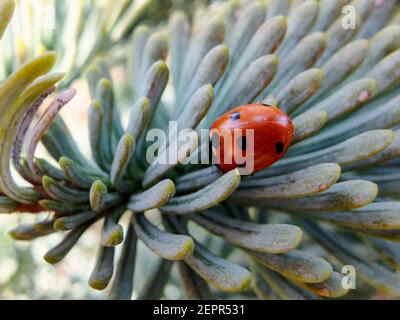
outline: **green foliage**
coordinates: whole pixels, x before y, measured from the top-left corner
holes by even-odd
[[[168,280],[175,281],[172,266],[177,265],[183,292],[188,300],[223,296],[222,292],[247,294],[262,299],[298,299],[341,298],[349,292],[342,287],[341,265],[354,265],[363,283],[390,297],[400,297],[400,280],[394,271],[399,269],[399,250],[392,241],[399,241],[400,209],[398,180],[400,164],[399,123],[400,41],[399,6],[396,1],[351,1],[358,14],[358,27],[354,30],[341,28],[341,6],[349,1],[281,0],[259,1],[224,1],[198,7],[191,17],[180,11],[171,12],[168,23],[161,22],[157,27],[135,26],[141,17],[155,8],[152,1],[121,1],[114,7],[91,6],[84,1],[70,8],[64,1],[56,1],[58,14],[66,5],[68,16],[78,10],[81,18],[73,28],[67,18],[57,20],[57,25],[74,29],[63,41],[50,44],[60,55],[67,74],[60,87],[68,86],[85,71],[91,96],[88,128],[91,156],[83,155],[58,113],[74,96],[74,90],[61,91],[38,121],[33,116],[64,75],[48,73],[56,62],[56,53],[45,53],[25,63],[4,81],[0,88],[0,208],[2,213],[50,211],[50,218],[30,225],[21,225],[10,233],[16,240],[31,240],[67,230],[66,237],[43,258],[51,264],[59,263],[96,221],[103,220],[96,264],[88,284],[99,291],[111,286],[111,299],[131,299],[134,274],[139,272],[147,280],[138,298],[161,298]],[[262,97],[273,99],[294,119],[296,133],[293,144],[285,157],[274,165],[250,177],[240,177],[237,170],[223,174],[214,166],[147,164],[145,134],[151,128],[167,129],[169,120],[177,120],[179,130],[208,128],[215,118],[235,106],[257,101]],[[152,273],[134,268],[140,256],[139,241],[163,258]],[[193,138],[187,150],[178,157],[183,162],[206,148]],[[88,52],[82,59],[79,49],[87,33],[92,36]],[[122,66],[127,80],[113,79],[111,72],[115,66]],[[40,141],[47,150],[49,159],[36,158],[36,147]],[[0,6],[0,17],[11,15],[13,0]],[[23,187],[14,177],[11,165],[31,185]],[[373,261],[365,252],[374,253],[382,258]],[[130,225],[124,229],[122,218],[128,215]],[[128,101],[130,116],[120,106]],[[119,247],[124,248],[117,262],[115,253]],[[110,20],[103,14],[111,9]],[[100,28],[89,27],[94,21]]]

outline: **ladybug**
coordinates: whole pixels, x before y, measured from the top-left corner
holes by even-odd
[[[294,132],[294,126],[292,121],[289,116],[267,100],[263,100],[262,102],[238,107],[233,109],[216,120],[211,128],[210,135],[210,156],[223,172],[227,172],[237,168],[246,168],[251,170],[244,173],[241,172],[242,175],[249,175],[268,167],[283,157],[291,143]]]

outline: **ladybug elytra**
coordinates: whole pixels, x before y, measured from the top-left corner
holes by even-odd
[[[212,126],[210,134],[213,159],[218,158],[217,163],[223,172],[227,172],[237,168],[249,168],[251,169],[243,174],[252,174],[270,166],[277,161],[282,158],[290,146],[294,132],[294,126],[292,121],[288,115],[273,105],[262,103],[252,104],[238,107],[231,110],[216,120]]]

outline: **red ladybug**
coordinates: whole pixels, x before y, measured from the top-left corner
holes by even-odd
[[[294,126],[292,121],[288,115],[276,107],[263,102],[256,104],[252,104],[238,107],[221,116],[211,127],[211,143],[213,160],[217,163],[223,172],[227,172],[237,168],[251,168],[251,172],[246,172],[243,174],[252,174],[272,165],[284,155],[290,146],[294,132]],[[250,131],[247,129],[254,129]]]

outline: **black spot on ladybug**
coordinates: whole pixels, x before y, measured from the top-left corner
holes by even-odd
[[[276,153],[279,154],[283,152],[285,147],[283,143],[284,142],[277,142],[275,146],[276,150]]]
[[[235,112],[231,115],[231,119],[234,120],[238,120],[242,117],[241,116],[240,112]]]
[[[237,144],[239,148],[243,151],[246,151],[247,149],[247,140],[246,136],[242,136],[237,139]]]
[[[212,164],[213,162],[213,152],[212,139],[210,139],[209,144],[209,151],[208,149],[209,155],[208,153],[209,159],[209,163]]]

